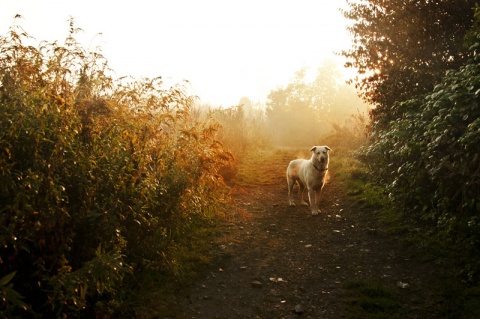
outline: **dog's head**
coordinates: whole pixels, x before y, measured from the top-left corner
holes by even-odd
[[[312,152],[312,161],[316,161],[324,165],[328,165],[329,159],[329,152],[331,148],[327,146],[313,146],[310,151]]]

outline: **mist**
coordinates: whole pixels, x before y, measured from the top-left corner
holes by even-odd
[[[369,106],[357,94],[356,89],[345,81],[337,64],[331,61],[327,61],[316,70],[301,69],[294,73],[287,85],[271,90],[265,103],[254,102],[247,97],[242,97],[237,105],[227,108],[212,108],[204,105],[203,109],[209,109],[222,126],[220,138],[233,153],[239,158],[250,148],[278,146],[285,147],[296,147],[309,149],[313,145],[325,145],[329,143],[332,148],[336,149],[345,148],[352,149],[357,147],[365,140]]]

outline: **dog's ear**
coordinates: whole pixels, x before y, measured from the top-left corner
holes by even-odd
[[[316,150],[316,146],[313,146],[310,151],[310,152],[314,152]]]
[[[331,148],[327,146],[324,147],[329,151],[331,150]]]

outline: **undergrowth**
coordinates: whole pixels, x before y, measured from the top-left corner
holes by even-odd
[[[184,84],[166,88],[161,79],[113,79],[106,59],[99,53],[86,51],[75,40],[76,30],[72,21],[70,33],[64,44],[42,42],[36,47],[24,43],[34,41],[18,26],[13,26],[8,34],[0,37],[0,310],[8,318],[62,317],[139,317],[146,304],[134,304],[149,294],[145,290],[152,282],[167,286],[190,279],[195,271],[195,265],[208,262],[209,239],[216,220],[225,217],[229,194],[220,173],[220,169],[233,161],[233,156],[218,138],[220,126],[211,116],[197,117],[195,101]]]

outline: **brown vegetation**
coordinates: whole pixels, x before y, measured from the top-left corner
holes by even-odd
[[[161,78],[139,80],[111,79],[105,58],[97,53],[85,51],[75,42],[73,25],[72,32],[63,45],[43,42],[36,48],[22,44],[29,36],[18,27],[13,27],[7,36],[0,38],[0,237],[0,283],[1,311],[8,317],[65,317],[92,316],[96,313],[111,314],[123,310],[122,300],[130,298],[128,292],[139,288],[141,275],[155,271],[157,280],[170,277],[187,278],[193,266],[202,255],[193,246],[210,221],[221,215],[228,195],[219,171],[233,160],[233,156],[218,139],[219,124],[210,117],[201,120],[195,115],[194,100],[181,85],[168,89],[164,88]]]

